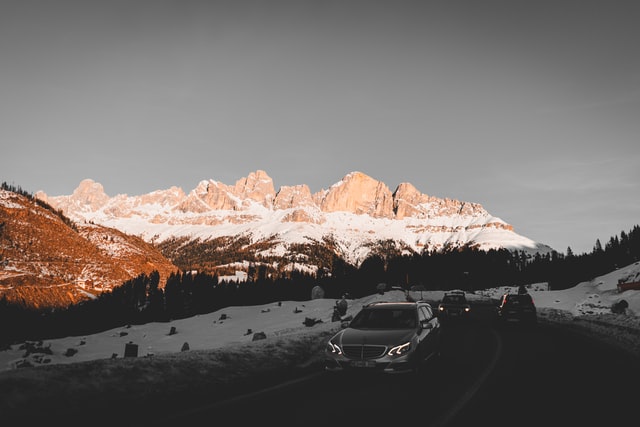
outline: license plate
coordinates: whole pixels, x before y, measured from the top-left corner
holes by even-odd
[[[355,361],[351,361],[351,366],[355,368],[375,368],[376,364],[375,361],[362,361],[359,360]]]

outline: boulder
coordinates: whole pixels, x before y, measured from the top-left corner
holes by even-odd
[[[254,341],[266,339],[266,334],[263,332],[255,332],[253,336],[252,341]]]

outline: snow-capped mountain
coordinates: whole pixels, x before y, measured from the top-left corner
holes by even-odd
[[[273,181],[264,171],[258,170],[230,185],[213,180],[204,180],[188,193],[177,187],[136,196],[121,194],[111,197],[106,195],[102,185],[89,179],[82,181],[72,195],[51,197],[41,192],[35,195],[76,221],[91,222],[115,228],[157,244],[179,241],[181,248],[194,243],[215,242],[215,248],[242,240],[244,247],[254,247],[254,255],[266,257],[291,257],[299,246],[328,246],[341,258],[356,266],[383,244],[399,253],[416,253],[468,246],[485,250],[501,248],[546,253],[552,249],[515,233],[512,226],[488,213],[480,204],[430,196],[422,193],[409,183],[401,183],[393,193],[384,183],[359,172],[351,172],[328,189],[312,194],[307,185],[283,186],[276,192]],[[304,262],[306,255],[297,258]]]

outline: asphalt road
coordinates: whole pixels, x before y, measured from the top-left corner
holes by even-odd
[[[640,355],[634,356],[560,328],[542,324],[528,328],[514,327],[498,329],[502,343],[502,353],[496,368],[474,399],[450,426],[489,425],[493,427],[512,426],[610,426],[637,425],[640,419],[638,385],[640,381]]]
[[[486,315],[478,317],[477,312],[474,320],[443,326],[443,356],[436,360],[429,360],[419,375],[372,375],[366,372],[360,375],[346,375],[321,371],[302,381],[291,383],[262,392],[196,410],[179,416],[181,424],[200,423],[204,420],[217,420],[238,425],[310,426],[321,425],[384,425],[418,421],[421,426],[445,426],[461,406],[469,401],[478,388],[484,381],[489,367],[494,365],[499,351],[500,340],[496,332],[487,326]]]
[[[329,426],[376,426],[403,425],[441,427],[478,426],[580,426],[625,425],[637,418],[638,399],[635,387],[640,381],[640,359],[549,325],[501,327],[494,322],[494,306],[474,306],[474,317],[468,322],[443,325],[443,356],[437,360],[430,360],[419,375],[344,375],[322,371],[304,379],[230,401],[211,405],[180,416],[181,425],[218,425]]]
[[[348,375],[338,373],[320,372],[303,381],[289,384],[260,393],[178,417],[185,423],[201,420],[221,420],[238,425],[256,425],[291,426],[341,425],[374,426],[419,421],[420,426],[444,426],[453,416],[452,410],[471,397],[468,391],[477,389],[480,377],[494,358],[497,338],[492,329],[470,326],[463,328],[457,328],[448,332],[445,356],[438,360],[429,360],[420,375],[371,375],[367,373]]]

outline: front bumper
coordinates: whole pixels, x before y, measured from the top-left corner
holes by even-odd
[[[325,370],[335,372],[351,372],[397,374],[409,373],[414,371],[414,365],[411,360],[411,354],[396,357],[386,356],[376,359],[352,359],[342,356],[325,355]]]

